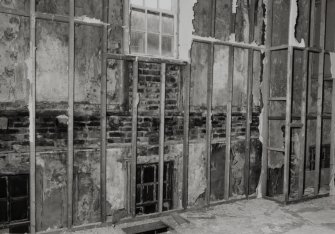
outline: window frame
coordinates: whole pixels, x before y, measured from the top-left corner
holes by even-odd
[[[137,5],[132,3],[132,0],[128,0],[129,8],[129,13],[128,11],[129,19],[128,25],[129,31],[128,35],[129,45],[129,54],[136,55],[156,57],[161,57],[174,59],[178,58],[178,34],[179,28],[178,24],[179,6],[179,0],[171,0],[171,10],[161,9],[159,5],[161,0],[157,0],[157,8],[149,7],[145,5],[146,0],[142,0],[143,5]],[[134,31],[140,33],[145,33],[144,40],[144,52],[133,52],[131,46],[131,36]],[[132,21],[132,14],[133,10],[140,11],[144,12],[145,16],[145,29],[144,31],[136,29],[133,31],[131,21]],[[148,51],[148,34],[154,34],[159,35],[159,54],[150,54]],[[159,33],[151,32],[148,31],[148,13],[159,14]],[[162,20],[164,15],[171,17],[173,17],[173,34],[163,33],[162,30]],[[171,56],[169,55],[163,55],[162,50],[162,37],[173,37]]]
[[[30,207],[29,206],[30,199],[29,201],[29,174],[9,174],[11,175],[5,174],[0,174],[0,179],[5,179],[6,183],[6,197],[0,198],[1,201],[7,203],[7,221],[0,222],[0,230],[3,229],[10,228],[15,228],[24,225],[29,225],[30,221],[29,212]],[[27,202],[26,207],[27,209],[26,218],[22,219],[12,219],[12,214],[11,212],[12,208],[12,204],[20,201],[25,201]],[[15,177],[24,177],[26,181],[26,190],[27,194],[18,196],[12,195],[10,193],[11,187],[15,185],[14,184]]]

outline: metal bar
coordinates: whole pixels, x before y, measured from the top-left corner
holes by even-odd
[[[211,3],[211,37],[215,38],[215,27],[216,11],[216,0],[212,0]]]
[[[123,43],[122,41],[123,52],[124,54],[128,54],[130,53],[129,42],[129,35],[130,29],[129,31],[130,26],[129,15],[130,9],[129,0],[124,0],[123,7],[123,23],[124,21],[123,30]]]
[[[29,121],[30,125],[29,130],[30,138],[29,136],[30,142],[30,232],[35,234],[36,230],[36,28],[35,7],[36,3],[35,0],[30,0],[30,16],[31,14],[30,21],[30,56],[31,68],[29,76],[30,76],[30,85],[29,108],[29,117],[30,115]]]
[[[286,151],[284,150],[286,149],[282,148],[268,147],[267,148],[269,151],[282,152],[284,153]]]
[[[31,13],[28,13],[28,12],[16,9],[15,9],[0,7],[0,13],[6,14],[13,15],[17,16],[30,17]],[[34,11],[34,14],[36,14],[36,11]]]
[[[137,129],[138,107],[139,100],[138,91],[138,62],[136,59],[133,63],[133,71],[132,104],[132,154],[131,167],[131,171],[130,176],[131,174],[130,182],[131,186],[130,193],[130,200],[131,198],[130,205],[131,214],[134,218],[136,214],[136,174],[137,152]]]
[[[299,169],[298,190],[298,199],[302,199],[304,194],[305,167],[306,142],[307,119],[307,107],[308,103],[307,102],[309,75],[309,57],[310,47],[306,50],[305,50],[303,54],[303,58],[302,79],[302,85],[301,118],[301,122],[302,126],[300,136],[300,156]],[[310,42],[311,26],[312,22],[310,17],[308,28],[308,43]],[[308,2],[308,10],[311,15],[311,10],[314,11],[315,5],[310,5],[313,0]],[[314,46],[312,45],[307,45],[307,46]]]
[[[285,130],[285,147],[284,168],[284,186],[283,188],[284,192],[284,196],[285,202],[288,201],[289,197],[289,191],[290,183],[289,179],[290,169],[290,157],[291,135],[291,128],[290,126],[291,122],[292,96],[293,66],[293,55],[294,51],[292,46],[290,46],[288,50],[287,67],[287,91],[286,89],[287,95],[286,109]]]
[[[211,182],[210,178],[211,174],[210,168],[211,162],[211,149],[212,127],[212,107],[213,85],[213,76],[214,54],[214,45],[212,44],[210,45],[210,49],[208,52],[209,59],[208,66],[207,89],[207,106],[206,127],[206,186],[205,201],[206,205],[210,205],[210,192],[211,188],[210,186]]]
[[[289,46],[290,45],[285,44],[285,45],[272,46],[268,49],[271,51],[272,51],[287,50]]]
[[[36,12],[36,18],[39,19],[45,20],[49,20],[57,22],[69,23],[69,17],[64,15],[52,14],[48,13]]]
[[[271,97],[267,99],[269,100],[267,101],[286,101],[286,97]]]
[[[102,48],[101,71],[101,119],[100,117],[101,124],[101,143],[100,148],[101,146],[100,163],[100,184],[101,189],[100,193],[101,199],[101,223],[105,223],[107,218],[106,207],[106,179],[107,181],[106,174],[106,161],[107,127],[107,64],[106,53],[107,55],[108,30],[107,25],[104,25],[102,29]],[[108,23],[108,0],[103,0],[103,22]]]
[[[246,130],[245,157],[244,180],[245,181],[244,188],[245,194],[248,199],[249,196],[249,185],[250,163],[250,146],[251,138],[250,140],[251,134],[252,113],[253,111],[253,95],[252,91],[253,85],[253,70],[254,54],[254,50],[249,48],[248,53],[248,75],[247,80],[248,78],[247,87],[247,102],[246,125]],[[254,30],[255,8],[255,0],[251,0],[251,5],[249,9],[249,44],[250,42],[251,44],[254,39]]]
[[[107,55],[107,59],[125,60],[129,61],[133,61],[137,60],[138,62],[153,63],[162,63],[178,65],[187,65],[187,61],[180,60],[176,59],[171,59],[162,57],[144,56],[128,55],[118,54],[114,54],[108,53]]]
[[[158,200],[159,206],[159,212],[163,212],[163,186],[164,166],[164,145],[165,115],[165,97],[166,75],[166,64],[162,62],[161,67],[161,72],[160,93],[160,116],[159,145],[159,195]]]
[[[230,176],[230,172],[231,150],[231,133],[232,111],[233,88],[234,64],[234,47],[230,45],[229,50],[229,54],[228,75],[228,90],[229,98],[227,106],[226,130],[226,152],[225,168],[224,195],[224,199],[227,200],[229,199]]]
[[[247,44],[235,42],[224,41],[214,40],[203,37],[204,38],[196,36],[198,37],[193,36],[193,42],[203,43],[210,44],[218,45],[231,46],[238,48],[245,49],[253,49],[257,51],[262,51],[266,48],[263,46],[256,46],[251,44]]]
[[[188,203],[188,176],[189,154],[189,125],[190,103],[190,80],[191,66],[189,65],[184,66],[186,67],[182,67],[182,75],[184,86],[184,128],[183,149],[183,192],[182,205],[184,209],[187,209]]]
[[[332,86],[332,109],[331,128],[331,139],[330,158],[330,194],[333,195],[335,194],[335,152],[335,81],[333,81]]]
[[[73,222],[73,195],[72,197],[73,189],[73,169],[74,147],[73,143],[74,131],[74,78],[75,80],[74,73],[74,56],[75,51],[74,38],[74,10],[75,6],[74,0],[70,0],[69,3],[69,51],[69,83],[68,89],[69,94],[68,101],[69,106],[68,113],[69,117],[68,124],[68,147],[67,170],[67,227],[71,229]]]
[[[318,76],[318,84],[317,107],[317,117],[316,140],[316,145],[315,168],[314,195],[318,195],[319,193],[320,168],[321,147],[322,141],[322,117],[323,95],[323,85],[324,79],[323,81],[324,71],[324,53],[320,53],[319,55]],[[321,2],[321,7],[320,30],[320,40],[319,38],[320,46],[323,50],[325,46],[325,33],[326,15],[325,17],[326,11],[326,5],[327,1],[325,0]]]
[[[263,126],[262,135],[264,140],[263,143],[263,147],[264,149],[268,148],[268,128],[269,106],[269,82],[271,74],[271,52],[269,49],[272,45],[271,40],[272,42],[272,28],[273,24],[272,20],[273,10],[273,1],[268,1],[267,15],[266,40],[266,46],[265,59],[266,57],[264,68],[264,74],[262,88],[264,101],[263,118]],[[262,154],[262,158],[261,181],[261,193],[264,198],[267,194],[267,187],[268,155],[268,151],[263,149]]]
[[[299,171],[298,194],[298,198],[301,199],[304,193],[304,179],[305,175],[304,171],[305,167],[305,151],[306,138],[307,110],[307,93],[308,71],[308,56],[309,53],[306,49],[303,54],[303,58],[302,79],[302,91],[301,112],[301,125],[300,142]]]

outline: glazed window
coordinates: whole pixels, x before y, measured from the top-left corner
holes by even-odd
[[[130,18],[130,52],[133,54],[142,54],[169,57],[175,57],[176,39],[176,7],[175,0],[130,0],[130,7],[131,11]]]
[[[4,229],[11,233],[22,233],[29,232],[29,207],[29,175],[15,175],[1,176],[0,174],[0,229]]]
[[[136,184],[137,188],[136,195],[136,214],[146,214],[158,212],[158,188],[159,184],[158,179],[158,163],[151,164],[141,164],[137,165],[136,174]],[[165,162],[164,165],[163,191],[163,211],[166,211],[172,209],[172,192],[173,168],[173,162]]]

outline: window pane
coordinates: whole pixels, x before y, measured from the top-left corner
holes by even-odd
[[[28,177],[26,176],[11,176],[10,178],[9,176],[9,181],[10,185],[9,186],[10,190],[9,192],[11,197],[27,196],[28,194],[28,186],[27,188],[28,182]]]
[[[139,32],[132,32],[131,35],[131,52],[140,53],[144,53],[145,51],[145,33]]]
[[[148,33],[148,53],[154,55],[159,55],[159,35],[155,34],[152,34]]]
[[[4,198],[7,197],[7,185],[6,178],[2,177],[4,178],[0,178],[0,198]]]
[[[142,6],[143,6],[143,0],[131,0],[131,4]]]
[[[9,221],[8,220],[7,215],[7,201],[0,201],[0,223],[5,222]]]
[[[11,221],[27,219],[28,217],[27,218],[28,200],[26,199],[20,199],[22,200],[11,201],[11,218],[10,216]]]
[[[154,8],[158,8],[157,0],[145,0],[146,2],[146,7]]]
[[[159,32],[159,14],[157,13],[148,12],[148,19],[147,17],[148,23],[148,32],[160,33]]]
[[[162,33],[164,34],[168,34],[173,35],[174,33],[174,20],[173,16],[165,15],[163,13],[162,20]]]
[[[162,55],[165,56],[171,56],[172,58],[173,54],[173,44],[174,38],[172,37],[166,36],[162,36]]]
[[[145,31],[145,15],[144,11],[136,10],[133,9],[131,15],[131,28],[137,30]]]
[[[172,3],[171,0],[160,0],[160,5],[159,5],[161,9],[168,10],[170,11],[172,7]]]

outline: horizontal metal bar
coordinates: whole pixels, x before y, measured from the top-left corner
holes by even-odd
[[[40,12],[36,12],[36,19],[41,19],[54,21],[59,22],[63,22],[68,23],[69,21],[69,17],[67,16],[55,14],[44,13]]]
[[[36,19],[43,20],[48,20],[58,22],[69,23],[69,16],[63,15],[46,13],[40,12],[36,12]],[[98,20],[87,17],[88,18],[82,18],[80,15],[79,17],[75,17],[74,20],[75,24],[86,25],[90,26],[101,27],[107,24],[108,23],[101,22]],[[13,15],[26,17],[30,17],[30,13],[20,10],[1,7],[0,8],[0,13]]]
[[[273,46],[268,49],[271,51],[276,51],[288,49],[288,45],[279,45],[277,46]]]
[[[268,150],[270,151],[283,152],[284,154],[285,150],[286,149],[282,148],[268,147],[267,147]]]
[[[0,13],[13,15],[26,17],[30,17],[30,13],[25,11],[15,9],[0,7]]]
[[[193,42],[203,43],[208,44],[221,45],[228,46],[232,46],[236,48],[248,49],[252,49],[257,51],[261,51],[265,50],[265,47],[261,45],[260,46],[252,44],[246,44],[242,43],[225,41],[215,40],[209,40],[205,38],[193,38]]]
[[[13,227],[17,226],[26,225],[30,223],[30,221],[26,219],[27,220],[16,221],[8,223],[0,224],[0,229],[4,229],[6,228]]]
[[[286,101],[286,97],[272,97],[267,100],[271,101]]]
[[[123,60],[132,61],[144,62],[151,63],[165,63],[169,64],[182,65],[182,66],[187,65],[187,61],[169,58],[160,57],[146,56],[127,55],[121,54],[114,54],[108,53],[107,55],[107,59]]]

